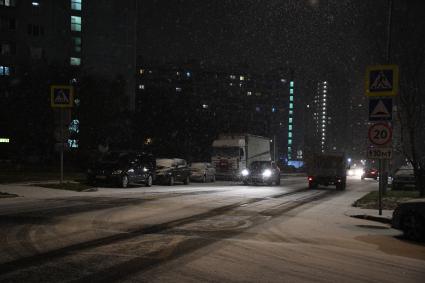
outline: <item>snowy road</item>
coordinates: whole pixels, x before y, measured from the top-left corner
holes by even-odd
[[[348,217],[344,214],[355,199],[377,186],[375,182],[363,182],[351,180],[346,191],[341,192],[331,189],[308,190],[305,178],[282,179],[282,186],[244,186],[234,183],[218,182],[214,183],[169,186],[135,187],[127,189],[99,188],[98,192],[82,193],[50,191],[44,195],[32,195],[25,186],[17,188],[26,198],[1,200],[0,215],[0,281],[15,282],[58,282],[67,281],[90,282],[197,282],[201,281],[224,282],[244,281],[293,282],[422,282],[425,277],[425,246],[408,242],[396,237],[399,233],[386,225]]]

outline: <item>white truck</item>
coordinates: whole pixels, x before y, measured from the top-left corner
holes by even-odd
[[[337,190],[344,190],[346,186],[346,175],[347,165],[345,155],[344,153],[313,153],[306,158],[307,172],[308,176],[309,188],[312,189],[316,189],[320,185],[335,185]]]
[[[212,163],[216,170],[216,178],[223,180],[241,180],[241,171],[245,169],[254,161],[271,161],[270,146],[270,139],[265,137],[248,134],[221,134],[217,139],[213,141],[212,148],[213,150],[211,159]]]

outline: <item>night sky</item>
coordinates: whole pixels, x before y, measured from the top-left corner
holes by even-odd
[[[382,63],[385,46],[388,1],[335,0],[331,1],[315,0],[276,0],[258,1],[254,0],[234,1],[202,1],[186,0],[174,1],[148,0],[143,2],[140,23],[143,27],[140,36],[142,44],[140,48],[144,59],[168,63],[172,62],[179,63],[198,61],[207,66],[213,66],[224,69],[248,70],[256,74],[276,68],[292,68],[296,70],[296,76],[302,80],[310,80],[327,79],[335,73],[344,80],[341,84],[361,84],[365,65],[372,63]]]

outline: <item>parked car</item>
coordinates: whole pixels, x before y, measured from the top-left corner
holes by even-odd
[[[171,158],[162,158],[156,160],[156,182],[162,184],[174,185],[176,181],[177,182],[182,182],[185,184],[190,184],[190,169],[187,164],[186,160],[177,158],[169,159]]]
[[[280,170],[274,161],[254,161],[249,165],[248,169],[244,169],[242,172],[242,180],[244,184],[265,184],[270,185],[274,184],[276,185],[280,185]]]
[[[415,199],[399,204],[393,213],[392,223],[392,227],[396,229],[402,230],[406,238],[417,241],[425,241],[425,199]]]
[[[415,184],[415,178],[413,168],[408,166],[403,166],[396,170],[395,172],[392,179],[392,189],[395,190],[409,189],[414,189],[416,185]]]
[[[151,186],[155,178],[156,161],[152,154],[141,152],[119,151],[112,151],[114,152],[109,152],[103,155],[91,165],[87,171],[87,181],[91,184],[95,184],[99,182],[111,183],[118,186],[125,188],[130,184],[143,184],[148,187]]]
[[[216,171],[212,164],[207,162],[193,162],[190,167],[191,172],[190,179],[193,181],[210,182],[214,182],[215,180],[215,175]]]
[[[361,180],[363,180],[367,178],[371,178],[372,179],[377,180],[379,176],[379,170],[375,168],[369,168],[365,170],[361,176]]]

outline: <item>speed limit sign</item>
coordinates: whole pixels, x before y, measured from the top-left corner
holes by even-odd
[[[368,136],[371,143],[375,145],[385,145],[389,143],[391,141],[392,137],[392,130],[390,126],[388,124],[384,123],[375,123],[369,127]]]

